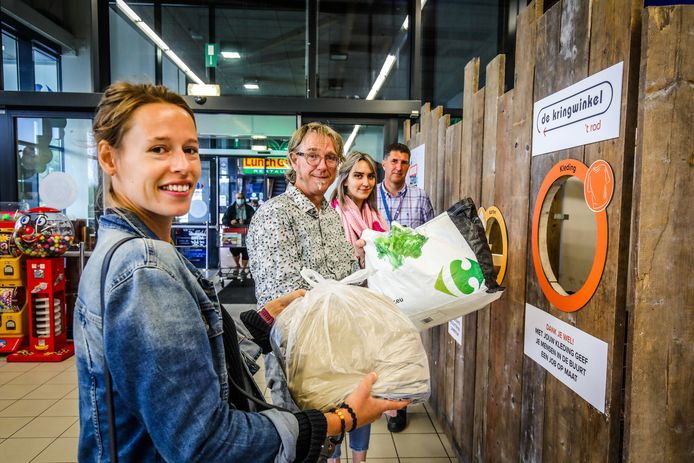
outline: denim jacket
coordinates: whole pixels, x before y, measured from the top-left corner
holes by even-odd
[[[80,431],[78,455],[81,462],[109,461],[109,441],[104,379],[104,354],[113,378],[114,402],[119,460],[123,462],[169,461],[174,462],[281,462],[294,460],[299,429],[295,415],[275,410],[258,413],[248,413],[233,409],[227,404],[228,389],[222,334],[221,317],[211,285],[171,244],[160,240],[132,212],[116,209],[107,211],[100,221],[99,240],[82,274],[74,316],[74,334],[79,387]],[[126,242],[113,255],[106,280],[104,318],[100,309],[100,280],[102,263],[106,253],[117,241],[129,235],[143,237]]]

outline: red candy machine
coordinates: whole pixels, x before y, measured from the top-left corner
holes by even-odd
[[[12,353],[20,349],[28,342],[28,312],[26,292],[26,281],[24,267],[24,258],[14,242],[13,235],[15,224],[15,218],[20,215],[18,203],[0,203],[0,353]]]
[[[16,221],[13,235],[15,244],[20,251],[29,257],[26,261],[26,272],[29,313],[29,348],[12,353],[7,359],[10,362],[58,362],[74,355],[74,345],[67,340],[65,291],[65,264],[62,256],[70,247],[74,239],[74,230],[68,218],[58,210],[50,208],[34,208],[20,216]]]

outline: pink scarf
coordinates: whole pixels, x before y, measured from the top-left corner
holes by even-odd
[[[363,204],[361,210],[359,210],[353,200],[349,197],[345,195],[345,205],[340,205],[337,199],[333,200],[331,205],[340,215],[345,233],[346,239],[354,246],[365,229],[371,229],[377,231],[386,231],[386,225],[378,210],[372,210],[366,200]]]

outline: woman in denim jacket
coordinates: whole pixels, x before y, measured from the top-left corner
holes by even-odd
[[[221,315],[211,284],[175,249],[169,240],[173,218],[187,213],[201,171],[194,115],[181,97],[158,85],[118,83],[108,87],[97,109],[93,127],[100,164],[107,178],[107,210],[100,220],[99,240],[81,278],[74,318],[74,331],[79,387],[80,428],[79,461],[110,461],[105,381],[104,356],[112,377],[118,457],[120,461],[223,462],[317,461],[327,435],[337,436],[354,427],[351,413],[322,413],[313,409],[293,414],[275,409],[257,413],[240,411],[229,405],[230,394],[239,394],[228,386]],[[353,408],[359,426],[376,421],[384,410],[404,407],[405,403],[380,400],[369,395],[376,374],[369,374],[345,402]],[[101,269],[106,253],[123,237],[138,237],[122,244],[113,255],[104,284],[103,319],[100,299]],[[303,292],[294,292],[268,304],[265,308],[274,315]]]

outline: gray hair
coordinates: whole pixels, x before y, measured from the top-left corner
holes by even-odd
[[[329,138],[332,142],[338,157],[338,164],[344,161],[343,148],[343,141],[341,136],[333,129],[327,125],[317,122],[312,122],[303,125],[294,132],[288,144],[288,148],[287,157],[289,166],[285,173],[285,177],[290,183],[294,184],[296,180],[296,173],[292,167],[291,158],[292,153],[296,153],[298,147],[308,133],[312,132],[325,137]]]

